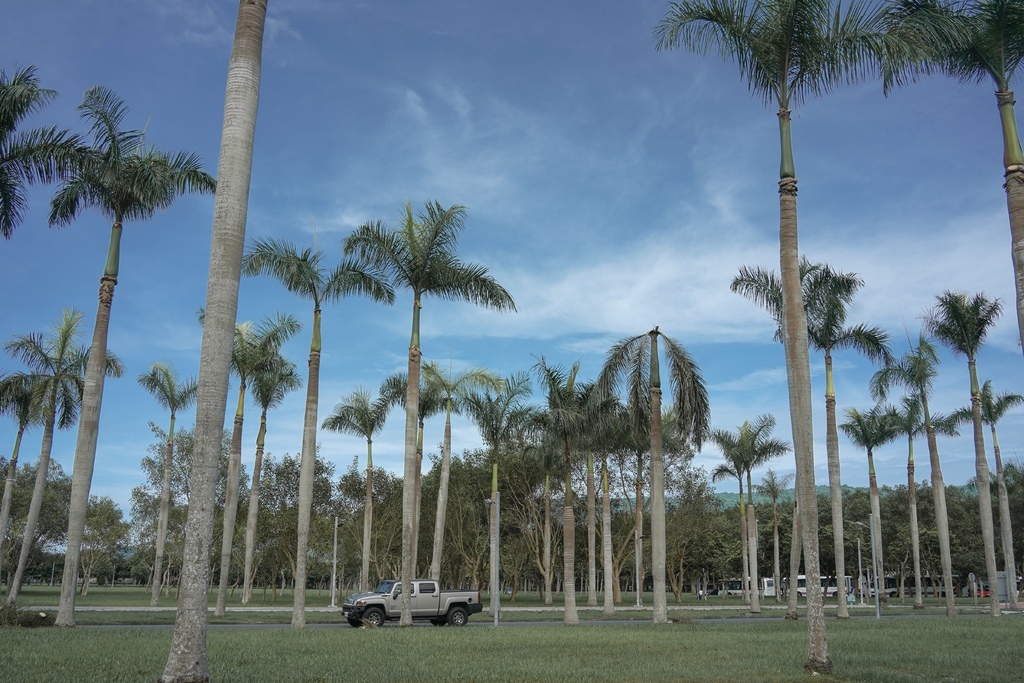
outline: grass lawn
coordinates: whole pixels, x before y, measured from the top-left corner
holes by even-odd
[[[809,680],[802,667],[806,649],[806,623],[768,620],[751,623],[679,623],[666,625],[542,626],[530,628],[401,628],[390,626],[381,629],[315,628],[299,631],[288,629],[214,628],[208,632],[209,665],[213,681],[281,681],[285,682],[380,681],[711,681],[780,682]],[[1024,672],[1024,639],[1020,639],[1021,616],[999,618],[975,617],[829,621],[828,633],[835,674],[816,678],[822,681],[999,683],[1020,681]],[[5,683],[64,681],[106,683],[155,680],[166,662],[171,630],[127,628],[4,629],[0,651],[0,672]]]

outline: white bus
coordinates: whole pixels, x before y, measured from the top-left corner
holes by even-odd
[[[835,597],[838,593],[838,586],[835,577],[831,577],[821,576],[821,585],[826,597]],[[797,595],[805,598],[807,594],[806,575],[799,575],[797,582]],[[854,589],[854,581],[853,577],[849,575],[845,577],[845,591],[847,595],[852,594]]]

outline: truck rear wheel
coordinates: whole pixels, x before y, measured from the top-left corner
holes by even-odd
[[[458,607],[454,607],[449,610],[447,618],[448,624],[452,626],[464,626],[468,620],[468,613],[464,608]]]
[[[370,608],[365,611],[363,615],[363,622],[364,622],[373,627],[379,627],[383,625],[385,621],[384,613],[378,608]]]

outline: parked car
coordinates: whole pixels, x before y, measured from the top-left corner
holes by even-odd
[[[479,591],[441,590],[436,580],[418,579],[411,582],[411,603],[412,619],[419,621],[428,621],[435,625],[465,626],[470,615],[481,612],[483,608]],[[389,620],[400,620],[402,608],[402,582],[398,580],[384,580],[372,592],[354,595],[344,599],[342,610],[347,622],[354,627],[363,625],[380,626]]]

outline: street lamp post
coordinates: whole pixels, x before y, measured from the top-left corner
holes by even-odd
[[[336,608],[336,595],[337,561],[337,548],[338,526],[339,522],[337,514],[335,515],[334,522],[333,549],[332,579],[331,582],[331,607]]]
[[[861,550],[861,542],[859,534],[857,539],[858,557],[858,584],[857,589],[859,594],[861,606],[865,606],[864,596],[865,590],[863,575],[863,570]]]
[[[491,588],[492,602],[494,607],[493,612],[493,625],[497,626],[499,622],[500,606],[500,577],[499,573],[500,557],[500,492],[496,492],[494,500],[488,499],[485,502],[489,505],[493,505],[495,509],[495,546],[496,552],[492,562],[491,573]]]

